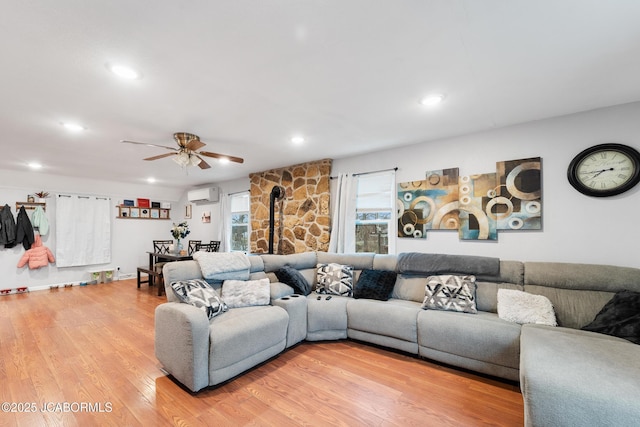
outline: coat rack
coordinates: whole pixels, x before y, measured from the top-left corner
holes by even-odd
[[[34,210],[39,206],[41,206],[46,212],[46,202],[16,202],[16,211],[19,211],[21,207],[23,207],[27,210]]]

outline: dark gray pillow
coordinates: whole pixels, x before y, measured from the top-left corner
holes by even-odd
[[[394,271],[364,269],[361,273],[354,290],[354,298],[362,298],[379,300],[384,301],[388,300],[391,294],[396,281],[396,272]]]
[[[626,290],[624,290],[616,293],[612,299],[608,302],[596,316],[592,322],[581,329],[606,334],[626,339],[636,344],[640,344],[640,293]]]
[[[292,287],[295,293],[300,294],[307,296],[311,293],[311,286],[305,278],[299,271],[294,268],[287,266],[282,267],[275,271],[275,274],[279,281]]]

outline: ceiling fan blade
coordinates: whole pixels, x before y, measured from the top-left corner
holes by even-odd
[[[144,145],[149,146],[162,148],[174,151],[178,151],[178,149],[171,147],[160,145],[148,143],[139,142],[126,140],[122,140],[119,142],[126,143],[141,145]]]
[[[203,151],[202,151],[197,154],[201,155],[214,158],[223,159],[227,159],[234,162],[238,163],[242,163],[245,161],[241,158],[222,154]]]
[[[190,141],[190,142],[186,144],[185,148],[186,148],[192,151],[196,151],[201,148],[205,146],[206,144],[197,139],[194,139]]]
[[[166,154],[162,154],[158,155],[143,159],[148,161],[160,159],[166,157],[175,155],[177,153],[164,153]]]
[[[197,165],[202,169],[207,169],[211,168],[211,166],[199,156],[197,156],[200,161],[201,162]]]

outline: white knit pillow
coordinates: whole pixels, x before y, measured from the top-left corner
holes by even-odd
[[[226,303],[229,308],[233,308],[264,305],[269,305],[270,301],[270,282],[268,278],[247,281],[235,280],[224,280],[221,293],[222,300]]]
[[[503,289],[499,289],[497,297],[497,306],[498,316],[502,319],[520,324],[526,324],[528,323],[552,326],[557,326],[557,322],[552,303],[547,297],[540,295],[536,295],[517,290]]]

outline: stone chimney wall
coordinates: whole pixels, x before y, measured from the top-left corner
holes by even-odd
[[[330,177],[332,162],[331,158],[318,161],[311,162],[263,172],[250,174],[250,202],[251,224],[250,249],[251,253],[268,253],[269,213],[270,195],[274,185],[284,188],[284,197],[275,201],[274,254],[288,254],[328,250],[330,231]]]

